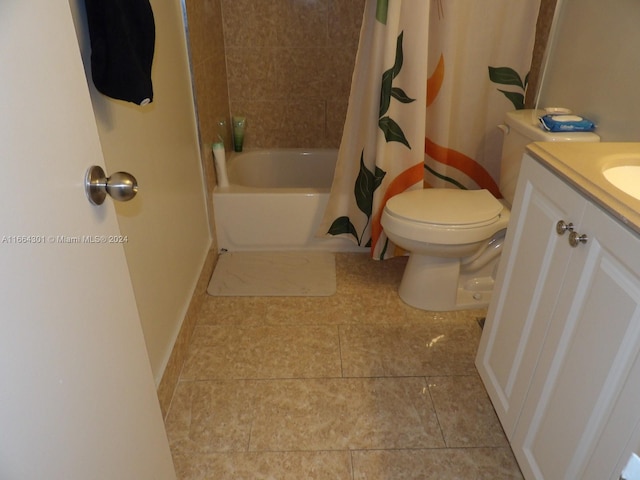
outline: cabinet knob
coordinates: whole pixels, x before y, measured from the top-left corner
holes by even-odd
[[[556,227],[556,231],[558,235],[564,235],[566,231],[573,232],[574,227],[573,223],[566,223],[565,221],[561,220],[557,222]]]
[[[569,236],[569,243],[571,247],[576,247],[580,244],[586,244],[588,240],[588,236],[585,234],[580,234],[576,232],[572,231]]]

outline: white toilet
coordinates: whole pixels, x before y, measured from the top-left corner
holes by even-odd
[[[488,190],[465,190],[450,188],[434,188],[406,191],[391,198],[386,205],[380,222],[389,240],[411,253],[399,289],[399,294],[404,302],[419,309],[441,311],[484,307],[488,305],[493,287],[496,269],[510,215],[510,207],[514,197],[521,160],[527,144],[537,141],[599,142],[599,136],[589,132],[567,133],[549,133],[540,128],[538,118],[545,112],[533,110],[520,110],[507,113],[505,123],[499,127],[505,132],[501,161],[500,190],[505,198],[498,200]]]

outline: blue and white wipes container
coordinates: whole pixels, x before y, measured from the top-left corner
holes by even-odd
[[[543,129],[550,132],[589,132],[594,131],[596,126],[593,121],[581,116],[573,114],[546,114],[539,119]]]

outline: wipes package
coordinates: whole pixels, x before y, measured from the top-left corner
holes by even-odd
[[[595,125],[592,121],[580,116],[571,114],[548,114],[539,118],[543,129],[552,132],[568,132],[585,131],[587,132],[595,130]]]

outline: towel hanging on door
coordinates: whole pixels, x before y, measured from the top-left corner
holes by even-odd
[[[85,0],[91,47],[91,68],[94,85],[102,93],[110,97],[143,105],[150,103],[153,99],[153,91],[151,73],[155,43],[155,26],[153,14],[149,0]]]

